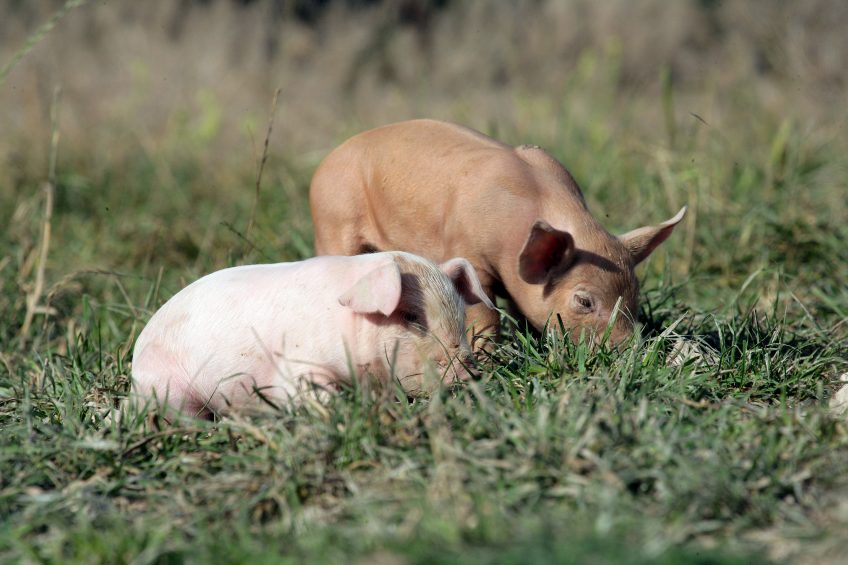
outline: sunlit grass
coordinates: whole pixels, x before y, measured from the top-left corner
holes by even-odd
[[[214,135],[219,108],[211,100],[195,115],[171,123],[155,141],[131,132],[106,155],[81,144],[60,143],[51,243],[43,295],[27,341],[20,336],[37,263],[45,166],[0,164],[0,343],[0,561],[91,562],[211,561],[374,562],[728,562],[787,558],[840,562],[844,530],[848,429],[827,407],[840,375],[848,371],[848,242],[845,137],[784,107],[756,105],[760,83],[678,92],[667,73],[644,92],[625,86],[621,49],[586,49],[560,98],[515,88],[507,113],[492,112],[487,132],[511,143],[542,144],[574,173],[596,215],[615,234],[665,219],[687,204],[688,218],[639,272],[643,280],[641,327],[631,342],[616,350],[542,337],[509,323],[480,380],[413,400],[362,386],[343,391],[325,406],[287,407],[275,415],[163,426],[126,407],[133,341],[151,314],[184,285],[206,273],[229,265],[302,259],[313,252],[306,190],[319,155],[294,147],[271,150],[249,234],[259,140],[244,136],[243,152],[217,162]],[[361,115],[340,117],[326,149],[358,129],[377,125]],[[448,114],[487,123],[458,99]]]

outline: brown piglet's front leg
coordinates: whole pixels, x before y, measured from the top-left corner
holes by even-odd
[[[482,354],[493,351],[495,340],[499,331],[500,320],[498,311],[489,308],[483,304],[476,304],[474,305],[466,306],[466,324],[468,341],[476,356],[480,357]]]

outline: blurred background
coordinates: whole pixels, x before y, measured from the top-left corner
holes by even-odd
[[[541,144],[569,168],[585,191],[591,208],[614,233],[668,218],[685,203],[691,208],[686,222],[648,267],[648,273],[667,273],[687,282],[684,298],[704,309],[720,305],[754,273],[769,273],[755,291],[770,305],[783,286],[828,308],[814,293],[844,293],[833,269],[846,254],[846,109],[848,105],[848,3],[841,0],[772,1],[768,0],[515,0],[194,0],[118,1],[0,0],[0,65],[8,70],[0,90],[0,221],[8,227],[3,244],[20,289],[28,288],[36,255],[42,204],[41,185],[48,176],[52,94],[60,87],[55,237],[47,271],[56,293],[81,291],[92,283],[81,272],[112,270],[153,278],[159,269],[180,269],[170,291],[183,281],[226,264],[305,257],[311,253],[311,228],[306,200],[309,178],[322,157],[351,134],[386,123],[419,116],[460,122],[510,143]],[[255,201],[255,180],[275,91],[280,89],[254,230],[244,234]]]
[[[151,2],[88,2],[69,12],[9,75],[0,93],[2,153],[14,170],[46,144],[52,90],[60,84],[64,92],[61,129],[67,145],[108,160],[124,158],[129,151],[169,151],[174,143],[208,144],[206,154],[238,161],[252,155],[251,137],[261,137],[274,89],[282,89],[274,149],[308,159],[311,152],[324,152],[344,136],[367,127],[420,115],[451,119],[485,130],[509,129],[518,137],[553,136],[566,112],[602,120],[620,131],[636,125],[635,135],[656,143],[668,141],[661,100],[665,80],[681,98],[674,108],[678,127],[692,127],[693,112],[714,128],[725,128],[732,106],[748,106],[751,115],[765,111],[803,119],[810,128],[827,124],[836,106],[844,108],[848,49],[848,4],[839,0],[778,1],[660,0],[520,0],[512,2],[422,0],[159,0]],[[65,2],[61,0],[2,0],[0,59],[4,65]]]

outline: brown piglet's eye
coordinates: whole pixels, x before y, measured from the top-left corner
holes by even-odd
[[[585,310],[590,311],[594,309],[594,304],[592,298],[588,293],[582,292],[576,292],[573,297],[574,304],[581,309]]]

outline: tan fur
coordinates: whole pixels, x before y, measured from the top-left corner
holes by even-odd
[[[324,160],[313,177],[310,194],[317,254],[355,254],[372,250],[405,250],[439,262],[454,256],[465,256],[475,268],[486,293],[491,297],[497,292],[512,300],[533,325],[541,329],[552,315],[560,314],[567,327],[603,331],[620,296],[623,311],[614,327],[613,340],[620,340],[630,333],[637,306],[638,282],[633,272],[635,252],[629,248],[628,241],[612,236],[590,215],[579,187],[565,168],[542,149],[534,146],[511,147],[462,126],[430,120],[412,120],[367,131],[346,141]],[[531,284],[519,274],[518,262],[535,221],[542,220],[557,230],[570,234],[576,247],[573,262],[553,273],[546,284]],[[643,258],[671,232],[673,224],[633,231]],[[497,326],[497,315],[480,306],[468,308],[468,321],[491,331]],[[575,311],[572,305],[578,292],[588,293],[597,300],[597,308],[588,314]]]

